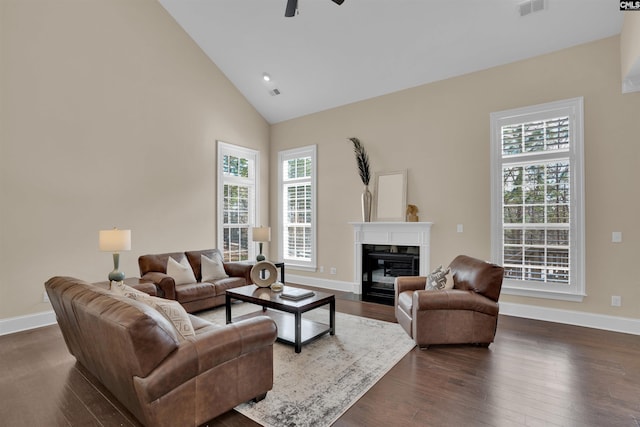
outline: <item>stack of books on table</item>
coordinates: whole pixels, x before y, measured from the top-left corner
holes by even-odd
[[[311,297],[315,295],[315,292],[304,289],[285,287],[280,296],[282,299],[286,299],[296,301]]]

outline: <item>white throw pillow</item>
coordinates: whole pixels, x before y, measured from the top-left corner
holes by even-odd
[[[196,283],[196,279],[192,269],[187,259],[183,258],[180,263],[171,257],[168,258],[166,272],[167,270],[167,275],[173,278],[176,285]]]
[[[225,278],[229,277],[226,273],[224,266],[220,257],[216,256],[213,259],[201,254],[201,264],[202,282],[211,281]]]
[[[122,282],[112,282],[111,289],[114,293],[125,296],[129,298],[145,304],[156,310],[171,323],[181,337],[186,338],[195,336],[195,331],[191,322],[188,314],[179,302],[151,296],[145,293],[128,286]]]

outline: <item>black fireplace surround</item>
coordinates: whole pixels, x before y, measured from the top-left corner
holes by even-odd
[[[419,262],[420,258],[419,247],[412,246],[376,245],[366,244],[362,246],[362,301],[374,302],[392,306],[394,302],[394,281],[397,276],[419,276]]]

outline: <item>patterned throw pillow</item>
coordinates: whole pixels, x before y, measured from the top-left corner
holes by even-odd
[[[192,269],[187,259],[184,258],[179,262],[169,256],[167,263],[166,271],[168,276],[172,277],[174,280],[176,285],[196,283],[196,279]]]
[[[442,264],[427,276],[427,283],[425,289],[428,290],[442,290],[446,288],[447,280],[446,276],[450,271],[450,269],[443,270]]]
[[[179,302],[151,296],[145,293],[128,286],[122,282],[112,282],[111,289],[116,294],[122,295],[148,305],[153,308],[165,317],[171,323],[182,338],[195,337],[195,331],[186,311]]]
[[[208,257],[204,255],[201,255],[201,262],[202,282],[212,281],[229,277],[226,273],[222,260],[219,256],[214,256],[213,259]]]

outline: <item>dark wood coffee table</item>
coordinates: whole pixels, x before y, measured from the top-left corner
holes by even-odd
[[[278,331],[278,341],[294,345],[296,353],[300,353],[303,345],[329,332],[330,335],[335,335],[335,295],[318,291],[311,297],[296,301],[287,300],[280,297],[281,292],[275,292],[268,288],[259,288],[255,284],[226,290],[226,323],[232,323],[232,320],[236,321],[260,315],[265,315],[271,318],[276,322]],[[262,306],[262,310],[232,319],[231,304],[234,299]],[[329,325],[302,318],[302,314],[327,304],[329,305]],[[285,289],[291,287],[285,285]]]

